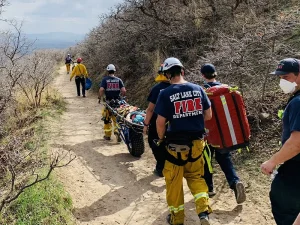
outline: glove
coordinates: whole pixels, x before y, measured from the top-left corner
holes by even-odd
[[[163,145],[165,140],[163,139],[154,139],[153,141],[158,148],[160,146]]]

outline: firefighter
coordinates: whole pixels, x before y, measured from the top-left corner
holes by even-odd
[[[217,193],[214,192],[213,179],[213,175],[211,170],[209,167],[211,164],[211,159],[215,154],[215,158],[224,173],[230,188],[234,191],[236,200],[238,204],[242,203],[246,200],[245,189],[243,184],[240,180],[233,165],[230,152],[225,153],[221,153],[216,149],[209,144],[205,149],[204,157],[206,162],[205,165],[205,173],[204,177],[209,189],[209,196],[212,197]],[[216,80],[217,74],[216,70],[214,65],[208,63],[201,66],[201,73],[205,81],[204,87],[207,88],[222,84]]]
[[[187,82],[183,77],[183,64],[176,58],[169,58],[165,60],[163,69],[165,74],[170,80],[171,85],[160,92],[158,99],[156,103],[155,112],[158,116],[156,123],[159,140],[157,142],[157,146],[162,144],[166,146],[166,159],[163,173],[166,183],[166,197],[170,212],[166,219],[169,224],[184,224],[184,206],[183,177],[185,177],[189,188],[193,194],[196,206],[196,210],[202,225],[208,225],[209,221],[208,216],[211,211],[209,206],[208,189],[203,177],[204,173],[204,161],[202,153],[205,143],[203,139],[204,135],[204,120],[209,120],[212,116],[209,99],[201,87],[198,85]],[[165,125],[168,120],[169,124],[167,131]]]
[[[291,95],[285,108],[282,120],[283,126],[282,137],[281,141],[282,145],[279,151],[273,155],[270,159],[261,165],[261,169],[264,174],[271,175],[278,165],[283,164],[278,168],[278,172],[273,181],[271,186],[270,197],[273,215],[275,220],[278,225],[292,225],[300,212],[300,133],[300,64],[298,59],[291,58],[281,60],[276,70],[272,74],[277,75],[280,79],[280,87],[285,94]]]
[[[164,150],[165,152],[164,146],[156,146],[154,142],[155,139],[158,139],[158,137],[156,129],[156,122],[157,116],[154,112],[154,110],[158,96],[161,90],[162,90],[170,86],[170,83],[166,76],[164,76],[163,69],[163,63],[159,68],[158,74],[155,79],[156,82],[158,82],[151,90],[151,91],[147,99],[149,103],[147,108],[146,111],[146,116],[144,122],[144,128],[143,130],[144,134],[148,134],[148,142],[154,156],[156,160],[156,166],[154,170],[154,174],[158,176],[163,177],[163,173],[162,173],[164,166],[165,161],[164,156]]]
[[[70,54],[67,54],[67,56],[65,60],[66,70],[67,68],[67,74],[69,74],[70,70],[70,64],[73,63],[74,63],[72,59]]]
[[[82,64],[82,58],[78,58],[77,60],[77,64],[72,71],[72,73],[70,77],[70,82],[75,75],[75,80],[77,91],[77,96],[80,96],[80,84],[82,87],[82,94],[84,98],[86,97],[85,92],[85,80],[88,76],[88,73],[86,68],[85,65]]]
[[[113,100],[117,100],[120,99],[120,95],[125,96],[126,92],[123,82],[121,79],[115,76],[116,68],[113,64],[109,64],[106,69],[108,74],[108,75],[103,78],[100,85],[99,94],[99,101],[101,101],[102,100],[105,94],[105,99],[108,103]],[[121,138],[118,129],[115,116],[111,114],[109,110],[105,108],[104,107],[102,114],[104,122],[104,133],[105,131],[104,139],[107,140],[111,140],[112,128],[112,120],[114,124],[114,134],[116,137],[118,142],[121,142]]]

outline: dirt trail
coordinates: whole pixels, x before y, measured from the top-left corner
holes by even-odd
[[[58,171],[58,176],[73,199],[74,215],[79,225],[98,225],[102,224],[111,225],[119,224],[124,225],[161,225],[166,224],[165,219],[168,213],[165,197],[165,191],[164,180],[153,175],[154,160],[151,151],[147,148],[145,154],[139,159],[131,157],[124,143],[117,144],[114,138],[108,142],[103,140],[103,134],[101,116],[101,109],[97,101],[97,96],[87,92],[87,98],[76,97],[74,81],[69,82],[69,76],[65,72],[65,68],[61,67],[59,77],[55,80],[56,88],[60,91],[67,102],[67,110],[59,121],[50,126],[53,133],[52,147],[63,150],[71,150],[78,158],[69,166]],[[248,173],[239,171],[243,180],[250,186],[247,190],[248,200],[242,205],[237,207],[233,194],[228,188],[223,175],[218,173],[215,177],[218,194],[210,201],[215,212],[211,216],[211,224],[215,225],[224,224],[274,224],[270,211],[267,193],[268,186],[252,180]],[[199,224],[199,220],[194,210],[193,198],[185,185],[185,203],[186,225],[192,225]]]

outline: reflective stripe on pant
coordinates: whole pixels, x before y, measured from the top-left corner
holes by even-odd
[[[68,72],[70,72],[70,64],[66,64],[67,73]]]
[[[223,172],[224,173],[230,188],[232,189],[235,183],[239,181],[239,178],[233,165],[233,163],[231,157],[231,153],[221,153],[216,149],[213,147],[209,145],[209,147],[211,154],[210,160],[212,159],[214,155],[216,160],[220,166]],[[205,179],[209,189],[209,191],[213,191],[214,190],[213,183],[213,172],[212,174],[210,167],[209,169],[209,165],[211,165],[211,162],[207,162],[208,158],[205,157],[206,163],[204,167],[205,169],[204,179]]]
[[[185,177],[189,188],[194,197],[195,202],[196,206],[196,210],[197,214],[208,211],[210,214],[211,210],[208,203],[208,189],[204,179],[202,177],[204,174],[204,161],[203,156],[195,162],[189,162],[183,166],[178,166],[166,161],[163,173],[166,183],[166,196],[171,215],[171,224],[184,224],[184,204],[183,181],[183,177]],[[196,158],[201,155],[205,144],[203,140],[193,140],[192,154],[192,158]],[[186,160],[188,156],[188,152],[182,152],[181,155],[182,159]],[[168,150],[168,152],[177,158],[177,153],[173,151]]]
[[[203,151],[205,165],[204,166],[204,178],[208,187],[208,190],[209,192],[213,192],[214,191],[213,182],[213,170],[211,162],[212,160],[212,154],[215,152],[211,152],[211,151],[207,143]]]
[[[114,129],[114,133],[119,133],[118,128],[118,126],[116,122],[116,117],[109,112],[110,111],[105,108],[104,108],[102,112],[102,116],[104,117],[104,128],[105,136],[107,137],[111,137],[112,133],[112,126],[111,121],[113,121]]]

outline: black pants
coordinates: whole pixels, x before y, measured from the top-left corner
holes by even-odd
[[[76,85],[77,89],[77,95],[80,96],[80,83],[82,87],[82,95],[85,96],[85,78],[76,77],[75,80]]]
[[[221,153],[216,149],[211,146],[210,147],[211,155],[211,159],[212,161],[214,154],[216,160],[220,166],[225,176],[230,187],[231,189],[235,183],[239,181],[239,178],[233,165],[233,163],[231,157],[231,153]],[[204,168],[204,178],[207,184],[209,191],[213,191],[214,190],[213,181],[213,175],[209,170],[208,163],[206,162]],[[204,150],[208,150],[206,146]],[[205,160],[206,161],[206,159],[204,156]]]
[[[157,134],[156,127],[151,127],[150,125],[148,135],[148,141],[149,145],[152,150],[152,151],[157,163],[156,164],[156,168],[157,172],[162,173],[164,167],[165,161],[165,150],[166,152],[165,146],[156,146],[153,140],[155,139],[159,139]]]
[[[273,215],[277,225],[292,225],[300,212],[300,178],[299,174],[295,176],[285,173],[286,175],[280,173],[280,170],[278,175],[277,174],[271,185],[270,197]],[[300,172],[298,168],[298,174]]]

